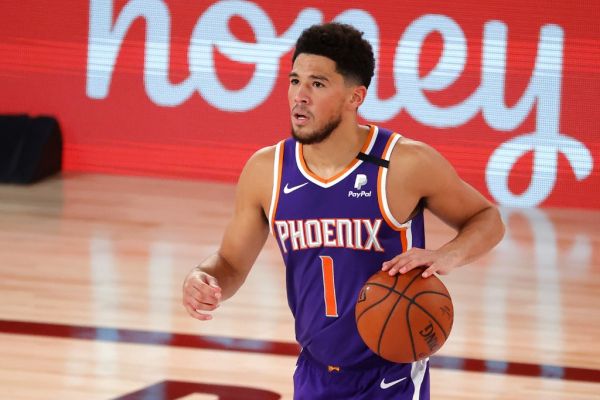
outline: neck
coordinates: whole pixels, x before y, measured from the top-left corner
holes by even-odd
[[[343,170],[351,161],[355,159],[367,139],[369,131],[369,127],[354,122],[351,124],[340,124],[325,141],[316,144],[308,145],[303,145],[303,153],[305,162],[312,172],[324,179],[328,179]]]

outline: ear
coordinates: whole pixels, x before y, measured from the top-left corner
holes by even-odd
[[[367,94],[367,89],[365,86],[361,85],[359,86],[353,86],[349,104],[354,110],[358,109],[362,104],[364,101]]]

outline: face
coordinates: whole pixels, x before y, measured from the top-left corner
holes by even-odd
[[[321,142],[330,136],[342,121],[346,104],[352,89],[345,84],[343,76],[335,71],[336,66],[334,61],[326,57],[302,53],[296,57],[289,79],[288,99],[291,112],[292,136],[302,144],[312,144]]]

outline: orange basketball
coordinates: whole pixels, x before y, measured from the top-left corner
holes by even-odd
[[[406,273],[390,276],[387,271],[380,271],[370,277],[361,290],[355,308],[355,317],[359,333],[366,345],[374,352],[383,358],[396,363],[409,363],[425,358],[435,353],[447,340],[453,324],[453,305],[448,290],[437,276],[422,278],[423,268],[416,268]]]

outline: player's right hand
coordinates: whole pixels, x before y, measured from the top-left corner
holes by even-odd
[[[195,267],[188,275],[185,280],[183,286],[183,296],[182,301],[183,305],[190,316],[196,319],[203,321],[212,319],[211,312],[215,310],[219,305],[222,294],[222,291],[216,279],[212,276]]]

